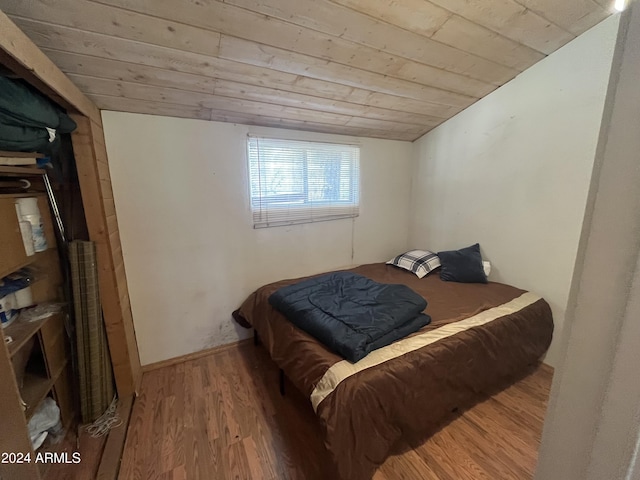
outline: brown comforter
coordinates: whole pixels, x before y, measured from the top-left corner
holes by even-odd
[[[436,273],[420,279],[411,273],[385,264],[370,264],[349,270],[382,283],[399,283],[407,285],[427,300],[426,313],[432,317],[432,323],[409,337],[375,351],[356,364],[352,364],[333,353],[309,335],[298,329],[268,303],[268,298],[276,289],[300,280],[296,279],[273,283],[256,290],[240,307],[239,314],[255,328],[272,358],[298,389],[310,398],[325,432],[325,445],[333,457],[340,475],[345,480],[370,479],[378,466],[383,462],[399,439],[417,439],[434,427],[455,408],[465,408],[491,389],[504,386],[506,381],[524,371],[545,353],[551,341],[553,324],[550,308],[542,298],[501,283],[467,284],[441,281]]]

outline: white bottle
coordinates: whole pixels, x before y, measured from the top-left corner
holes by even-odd
[[[28,286],[20,290],[14,292],[15,309],[20,309],[32,306],[34,304],[31,287]]]
[[[19,221],[19,225],[24,246],[25,250],[27,256],[31,256],[35,254],[32,229],[31,223],[27,221],[22,219],[22,217],[18,214]],[[16,210],[18,210],[18,206],[16,203]]]
[[[35,252],[41,252],[47,250],[48,246],[44,230],[42,219],[37,202],[37,197],[28,197],[26,198],[20,198],[16,200],[17,209],[18,209],[21,220],[28,221],[31,225],[33,244]]]

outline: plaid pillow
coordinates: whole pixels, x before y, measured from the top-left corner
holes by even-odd
[[[394,258],[387,262],[387,263],[407,270],[412,272],[418,276],[418,278],[422,278],[441,265],[439,257],[434,253],[430,251],[418,250],[411,250]]]

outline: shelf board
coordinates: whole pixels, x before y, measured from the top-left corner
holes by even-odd
[[[19,158],[43,158],[44,154],[37,152],[20,152],[6,151],[0,150],[0,157]]]
[[[2,278],[25,267],[30,265],[40,259],[45,257],[47,254],[53,247],[51,247],[46,250],[41,252],[37,252],[30,256],[27,256],[25,260],[19,264],[15,265],[4,271],[0,271],[0,278]]]
[[[13,342],[7,345],[10,357],[13,357],[18,350],[24,346],[31,337],[39,331],[46,322],[55,317],[62,315],[62,311],[44,319],[32,322],[21,321],[20,317],[13,322],[13,323],[4,329],[5,336],[12,336]]]
[[[0,165],[0,176],[40,176],[46,173],[44,169],[38,168],[34,166],[14,166]]]
[[[44,191],[28,191],[30,192],[12,193],[4,193],[0,194],[0,198],[20,198],[31,197],[46,196],[46,192]]]
[[[43,376],[26,373],[24,377],[23,386],[20,392],[23,401],[27,404],[27,408],[24,413],[27,421],[32,417],[36,409],[52,389],[55,383],[62,373],[67,364],[66,360],[58,371],[54,375],[49,378]]]

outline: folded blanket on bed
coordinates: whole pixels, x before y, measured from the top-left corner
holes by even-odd
[[[378,283],[366,277],[348,272],[337,272],[316,277],[291,285],[279,289],[269,297],[269,303],[287,317],[293,324],[313,336],[333,351],[354,363],[366,356],[371,351],[387,345],[416,331],[431,322],[429,315],[421,313],[426,307],[427,303],[422,297],[405,285]]]

